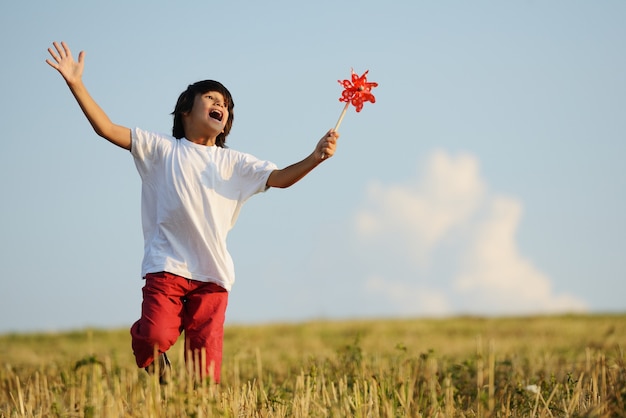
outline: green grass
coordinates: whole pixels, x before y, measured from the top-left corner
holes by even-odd
[[[87,330],[68,333],[0,336],[0,417],[170,417],[174,416],[273,417],[419,417],[423,416],[458,417],[626,417],[626,370],[623,350],[626,345],[626,315],[590,315],[517,318],[471,318],[316,322],[257,326],[231,326],[226,329],[221,385],[195,381],[185,367],[182,343],[177,343],[169,353],[173,363],[173,377],[168,385],[160,386],[155,378],[136,368],[130,347],[130,336],[127,330]]]

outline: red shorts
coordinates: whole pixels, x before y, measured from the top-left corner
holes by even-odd
[[[141,368],[146,367],[154,361],[155,346],[159,353],[164,353],[175,343],[183,330],[185,334],[185,358],[200,358],[203,350],[206,354],[206,368],[202,373],[206,376],[212,376],[216,383],[220,381],[225,314],[228,298],[228,292],[217,284],[192,280],[165,272],[146,274],[141,317],[131,328],[132,346],[137,365]]]

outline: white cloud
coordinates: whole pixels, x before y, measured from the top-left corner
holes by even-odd
[[[473,240],[468,247],[461,264],[461,270],[454,282],[454,289],[474,301],[475,304],[495,313],[518,313],[576,311],[584,310],[586,306],[582,300],[568,295],[554,295],[549,277],[537,269],[532,263],[520,253],[515,240],[515,236],[520,222],[522,211],[521,203],[515,199],[496,196],[489,199],[486,219],[476,223]]]
[[[581,299],[565,294],[555,294],[550,277],[538,269],[518,248],[516,237],[522,214],[522,203],[517,199],[488,193],[487,183],[480,177],[478,159],[466,153],[455,157],[441,151],[435,151],[429,158],[424,171],[417,180],[407,184],[384,185],[377,181],[369,187],[364,206],[356,215],[355,231],[361,245],[380,254],[383,249],[396,255],[393,266],[384,266],[391,261],[383,256],[379,265],[375,266],[374,276],[366,283],[366,291],[383,295],[400,314],[439,314],[465,312],[491,314],[507,314],[576,311],[584,310],[587,306]],[[443,245],[454,236],[458,242],[454,249]]]
[[[485,187],[478,175],[478,161],[470,155],[463,155],[453,158],[441,151],[436,151],[429,159],[423,176],[416,184],[384,186],[377,182],[370,185],[367,196],[367,208],[358,213],[356,219],[356,227],[359,235],[365,237],[379,237],[392,235],[399,245],[407,245],[416,261],[423,262],[427,259],[431,251],[451,229],[467,222],[469,218],[477,209],[485,192]]]

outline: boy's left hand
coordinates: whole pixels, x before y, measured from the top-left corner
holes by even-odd
[[[324,160],[333,156],[335,152],[336,148],[337,139],[340,137],[339,133],[331,129],[320,139],[316,147],[314,155],[318,158],[320,162]]]

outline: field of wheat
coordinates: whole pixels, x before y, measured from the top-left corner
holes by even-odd
[[[194,378],[193,370],[187,370],[181,340],[170,351],[172,375],[167,385],[160,385],[158,379],[135,367],[128,330],[86,330],[54,334],[22,334],[0,335],[0,417],[365,417],[626,417],[626,369],[623,349],[626,345],[626,315],[576,315],[514,318],[475,318],[339,321],[319,321],[303,323],[226,327],[222,381],[219,385]]]

